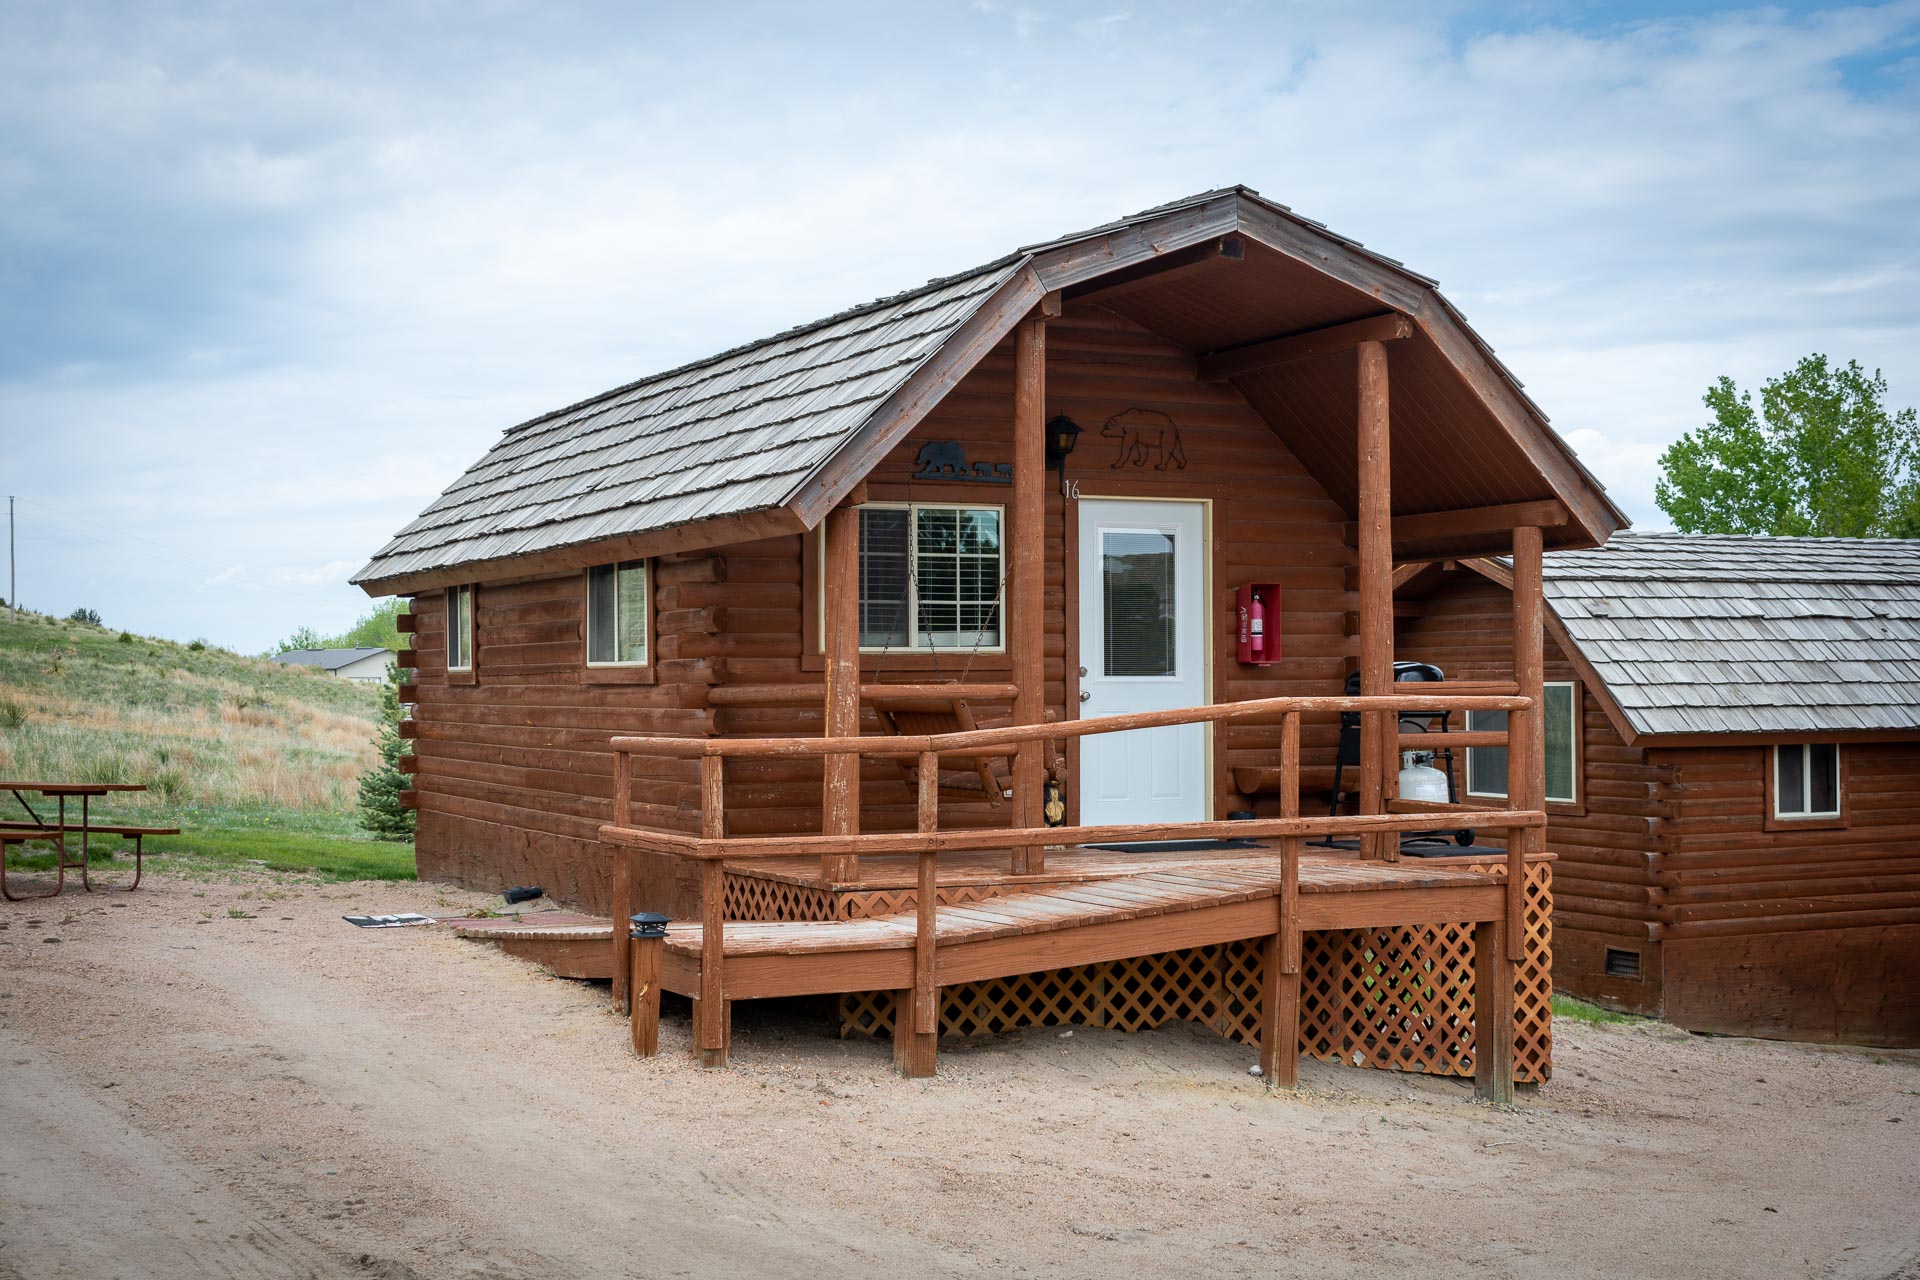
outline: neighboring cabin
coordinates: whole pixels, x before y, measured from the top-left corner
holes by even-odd
[[[291,650],[274,656],[271,660],[279,663],[317,668],[344,679],[366,683],[384,682],[395,657],[394,652],[383,647],[356,647]]]
[[[1920,558],[1920,542],[1619,533],[1602,549],[1555,552],[1545,557],[1548,847],[1555,852],[1553,980],[1557,989],[1700,1031],[1879,1044],[1920,1044]],[[1438,664],[1452,680],[1510,669],[1510,577],[1503,563],[1479,560],[1403,568],[1396,591],[1398,657]],[[1502,751],[1471,750],[1460,776],[1466,801],[1501,805]]]

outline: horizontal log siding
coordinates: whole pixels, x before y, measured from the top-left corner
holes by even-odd
[[[1582,686],[1580,692],[1581,735],[1576,805],[1550,805],[1547,848],[1558,856],[1554,869],[1554,981],[1556,989],[1642,1013],[1659,1013],[1661,998],[1655,865],[1659,851],[1658,825],[1671,811],[1670,770],[1625,743],[1592,693]],[[1434,662],[1450,680],[1512,679],[1511,591],[1470,570],[1455,570],[1428,594],[1398,602],[1403,615],[1396,625],[1396,659]],[[1605,952],[1610,945],[1640,952],[1643,977],[1637,981],[1606,977]],[[1582,682],[1570,661],[1550,634],[1544,644],[1545,680]],[[1457,767],[1460,787],[1465,788],[1463,752]]]
[[[713,556],[699,552],[655,561],[655,684],[591,684],[584,663],[584,589],[579,573],[507,584],[480,584],[475,595],[475,682],[447,683],[444,594],[421,595],[412,601],[418,665],[413,748],[420,761],[414,783],[420,810],[416,848],[421,876],[495,891],[513,884],[538,884],[557,899],[604,911],[610,904],[610,852],[597,840],[597,828],[612,817],[610,737],[621,731],[705,736],[713,730],[705,692],[713,681],[714,657],[706,652],[713,620],[696,610],[670,610],[661,605],[685,582],[711,576]],[[656,825],[694,833],[697,773],[692,761],[636,762],[633,796],[635,816]],[[688,907],[680,870],[658,859],[644,890],[650,903],[672,911]]]
[[[1353,554],[1343,543],[1341,510],[1230,386],[1198,383],[1191,355],[1101,308],[1071,303],[1066,315],[1048,324],[1047,415],[1067,414],[1085,429],[1065,471],[1085,495],[1212,499],[1212,628],[1215,701],[1338,692],[1352,647],[1345,615],[1356,605],[1344,579]],[[721,683],[793,683],[821,698],[817,637],[803,635],[802,548],[812,541],[793,536],[724,549],[725,581],[682,597],[682,603],[719,606],[732,633],[750,630],[758,642],[751,655],[736,653],[720,666]],[[973,463],[1006,463],[1012,456],[1013,355],[1006,342],[982,361],[868,477],[871,499],[1011,505],[1010,485],[913,481],[920,449],[930,441],[957,441]],[[820,766],[792,761],[752,761],[729,765],[728,829],[731,834],[819,832]],[[1046,708],[1050,719],[1069,714],[1069,675],[1078,665],[1077,638],[1067,624],[1069,512],[1057,475],[1049,475],[1045,502]],[[1249,579],[1282,581],[1284,662],[1262,670],[1233,662],[1234,588]],[[1099,430],[1112,417],[1134,407],[1166,413],[1180,429],[1186,467],[1115,468],[1116,444]],[[1005,654],[893,654],[863,656],[863,679],[885,681],[1006,680],[1009,669]],[[1280,763],[1278,724],[1220,727],[1215,756],[1217,812],[1248,803],[1230,791],[1233,766]],[[916,798],[892,762],[870,761],[863,767],[861,822],[868,832],[913,829]],[[716,730],[730,737],[820,733],[821,710],[809,708],[717,708]],[[951,797],[942,805],[942,826],[1005,825],[1010,810]],[[1338,725],[1329,717],[1303,728],[1304,756],[1325,771],[1332,765]],[[983,727],[1008,721],[1006,705],[978,704],[972,709]],[[1277,797],[1248,805],[1278,814]],[[865,731],[879,731],[868,710]]]
[[[609,905],[606,855],[593,836],[610,811],[612,733],[754,736],[819,733],[819,706],[709,708],[705,691],[714,684],[793,683],[814,700],[823,696],[817,637],[805,634],[803,538],[791,536],[737,544],[654,562],[657,685],[595,685],[584,681],[580,576],[479,587],[474,684],[445,681],[443,598],[417,597],[419,850],[422,875],[488,888],[535,881],[559,898],[599,910]],[[1212,615],[1215,700],[1338,692],[1354,648],[1343,511],[1230,386],[1197,383],[1192,356],[1101,308],[1077,303],[1049,326],[1047,415],[1068,413],[1086,429],[1066,471],[1086,495],[1212,499]],[[1008,344],[990,354],[868,478],[874,498],[1010,505],[1010,486],[909,481],[921,446],[931,440],[958,440],[974,462],[1011,459],[1012,355]],[[727,807],[730,834],[819,832],[820,766],[802,761],[754,761],[729,765]],[[1051,476],[1046,508],[1047,708],[1051,718],[1069,714],[1069,671],[1079,662],[1067,619],[1068,504]],[[1281,581],[1284,661],[1266,669],[1241,668],[1233,660],[1234,588],[1248,579]],[[690,761],[636,762],[632,802],[638,822],[695,832],[698,779]],[[1167,413],[1181,430],[1186,467],[1114,468],[1115,442],[1099,435],[1107,419],[1134,407]],[[1233,766],[1279,764],[1279,726],[1221,726],[1215,754],[1217,805],[1278,813],[1277,797],[1242,798],[1230,790]],[[866,679],[1005,681],[1005,654],[865,657]],[[890,761],[863,766],[863,829],[910,830],[915,798]],[[686,915],[695,902],[688,880],[664,866],[642,876],[639,904]],[[1338,726],[1329,716],[1302,726],[1303,756],[1313,777],[1331,772]],[[962,799],[943,804],[942,826],[1005,825],[1010,810]],[[982,725],[1006,722],[1007,706],[976,706]]]
[[[1555,868],[1555,987],[1618,1007],[1655,1014],[1695,1030],[1885,1044],[1920,1042],[1920,742],[1843,745],[1847,825],[1792,827],[1766,821],[1768,748],[1741,744],[1689,748],[1627,747],[1588,690],[1583,692],[1582,805],[1550,812],[1548,847],[1561,857]],[[1453,678],[1497,678],[1510,670],[1510,594],[1477,574],[1460,570],[1422,597],[1401,601],[1397,657],[1436,662]],[[1645,978],[1635,983],[1604,975],[1608,946],[1640,951]],[[1578,679],[1571,665],[1548,638],[1547,679]]]

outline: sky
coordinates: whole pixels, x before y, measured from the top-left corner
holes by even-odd
[[[1920,0],[1849,8],[1622,5],[849,3],[792,5],[405,3],[311,5],[11,2],[0,8],[0,489],[16,497],[18,597],[58,615],[83,605],[131,631],[263,652],[302,626],[338,632],[373,603],[345,580],[510,425],[644,375],[999,256],[1009,249],[1213,187],[1243,183],[1436,278],[1640,528],[1666,526],[1652,499],[1660,451],[1706,417],[1700,394],[1721,373],[1752,387],[1814,351],[1884,369],[1896,406],[1920,400]]]

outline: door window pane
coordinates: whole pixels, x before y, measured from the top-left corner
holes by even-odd
[[[1178,673],[1175,634],[1175,535],[1163,531],[1105,530],[1101,533],[1103,612],[1103,674],[1108,677],[1170,677]]]

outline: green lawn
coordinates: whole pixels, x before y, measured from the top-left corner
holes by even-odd
[[[1562,1019],[1592,1025],[1622,1024],[1641,1020],[1634,1015],[1618,1012],[1565,995],[1556,993],[1551,998],[1552,1015],[1557,1020]]]
[[[195,827],[176,837],[149,837],[144,844],[149,856],[161,855],[149,868],[197,874],[235,869],[261,868],[282,872],[312,874],[328,880],[413,880],[416,874],[413,845],[310,831]],[[9,869],[44,871],[53,868],[54,855],[49,844],[32,844],[9,852]],[[113,836],[96,838],[90,859],[92,866],[129,864],[131,845]],[[70,840],[70,859],[77,852]]]

